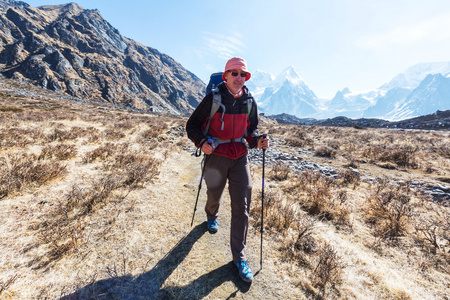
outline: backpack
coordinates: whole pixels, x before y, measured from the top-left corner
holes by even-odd
[[[223,72],[217,72],[212,74],[211,74],[209,82],[206,88],[206,94],[207,94],[217,87],[221,82],[223,82],[222,76]]]
[[[223,111],[221,120],[222,122],[221,130],[225,129],[224,128],[224,123],[222,120],[223,116],[225,113],[225,106],[221,102],[221,96],[218,89],[218,85],[223,81],[222,76],[223,72],[218,72],[211,74],[209,82],[206,89],[206,94],[213,91],[213,100],[209,118],[206,126],[204,130],[204,134],[206,135],[209,129],[211,120],[220,107],[222,107]],[[248,94],[249,97],[247,101],[248,109],[248,115],[250,114],[253,104],[253,98],[250,92]]]

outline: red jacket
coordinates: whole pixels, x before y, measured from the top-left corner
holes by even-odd
[[[224,83],[222,83],[218,86],[221,97],[221,102],[225,107],[225,112],[222,119],[223,108],[221,106],[213,117],[207,135],[203,133],[209,117],[212,105],[213,93],[208,93],[192,114],[186,125],[186,129],[188,136],[194,143],[198,147],[202,141],[210,136],[218,138],[222,140],[238,139],[244,136],[250,148],[256,147],[258,132],[258,116],[256,103],[253,98],[249,96],[248,89],[244,86],[243,90],[244,92],[241,97],[235,98],[230,94]],[[240,142],[231,142],[229,143],[219,144],[214,150],[212,154],[223,156],[234,159],[244,156],[247,152],[247,146]],[[253,101],[252,107],[249,114],[248,109],[247,101]],[[247,128],[247,136],[245,137],[246,130]],[[222,131],[222,121],[224,122]]]

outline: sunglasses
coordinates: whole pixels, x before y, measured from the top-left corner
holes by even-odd
[[[230,72],[233,77],[237,77],[239,74],[239,72],[237,71],[230,71]],[[246,78],[248,74],[249,73],[244,72],[240,72],[241,79],[242,78]]]

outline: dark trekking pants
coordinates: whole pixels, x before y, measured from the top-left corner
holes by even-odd
[[[212,154],[207,158],[204,177],[207,187],[207,202],[205,208],[208,219],[214,220],[217,218],[222,194],[228,179],[228,184],[231,201],[231,230],[230,239],[231,249],[234,261],[240,261],[247,260],[246,255],[246,243],[248,227],[252,185],[248,159],[246,155],[237,159],[232,159],[225,157]]]

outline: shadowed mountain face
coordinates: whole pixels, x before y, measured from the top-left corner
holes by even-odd
[[[195,108],[204,95],[205,85],[202,81],[170,57],[156,50],[124,37],[102,17],[98,10],[86,10],[74,3],[63,5],[34,8],[23,2],[8,0],[0,0],[0,73],[7,77],[29,82],[35,85],[92,101],[110,103],[118,106],[178,114],[187,114]]]

